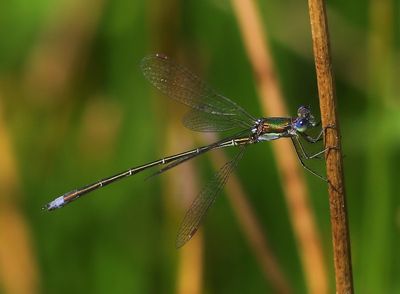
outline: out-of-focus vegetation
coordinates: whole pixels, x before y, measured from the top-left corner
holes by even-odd
[[[41,206],[58,195],[125,169],[191,147],[191,132],[176,125],[184,107],[162,96],[157,96],[140,72],[140,59],[150,53],[165,52],[195,71],[226,96],[231,98],[255,115],[261,115],[253,76],[230,1],[43,1],[16,1],[2,2],[0,15],[0,293],[173,293],[185,288],[181,285],[183,275],[197,275],[198,289],[205,293],[257,293],[273,291],[237,222],[231,207],[225,197],[219,197],[204,223],[202,233],[178,252],[174,246],[174,238],[187,201],[182,192],[187,181],[185,167],[145,181],[146,175],[139,175],[98,191],[61,210],[50,213],[41,212]],[[400,199],[399,195],[400,137],[400,40],[399,1],[373,0],[369,1],[327,1],[328,16],[344,152],[345,171],[355,287],[358,293],[400,293]],[[307,6],[306,2],[274,0],[258,3],[285,98],[293,115],[300,104],[309,105],[318,113],[318,101]],[[266,143],[249,147],[236,172],[260,221],[271,248],[295,294],[307,292],[297,246],[270,146]],[[311,200],[329,274],[331,293],[334,283],[328,197],[325,183],[307,174]],[[204,156],[191,167],[198,171],[195,194],[212,174],[208,157]],[[200,259],[193,261],[185,252],[198,243],[197,237],[202,240]]]

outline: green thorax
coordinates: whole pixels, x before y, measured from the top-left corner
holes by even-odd
[[[290,128],[292,122],[292,118],[284,117],[269,117],[264,119],[263,126],[264,132],[283,132]]]

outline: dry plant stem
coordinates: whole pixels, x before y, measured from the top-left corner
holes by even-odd
[[[150,26],[152,31],[151,36],[155,36],[151,41],[152,45],[151,48],[155,48],[178,60],[176,44],[182,43],[179,33],[181,24],[182,15],[181,3],[176,0],[165,0],[161,6],[153,1],[148,2]],[[202,236],[198,231],[196,238],[187,244],[183,249],[178,251],[179,255],[179,261],[177,265],[176,280],[176,293],[203,293],[203,273],[204,269],[203,260],[203,250],[204,244]],[[165,180],[163,183],[165,194],[164,196],[166,209],[170,209],[172,204],[175,207],[182,203],[181,199],[185,199],[183,207],[188,207],[196,195],[194,192],[199,190],[198,179],[198,175],[195,170],[193,161],[189,161],[180,168],[184,169],[185,178],[176,175],[177,170],[172,170],[166,174]],[[170,154],[172,150],[176,150],[187,147],[189,150],[193,145],[193,139],[181,134],[183,131],[179,117],[184,108],[174,104],[167,104],[162,100],[153,104],[158,117],[168,119],[166,126],[166,135],[165,139],[168,143],[163,149],[162,154]],[[169,215],[172,220],[176,214],[176,211],[172,211]],[[176,230],[176,221],[172,230]],[[172,239],[170,244],[175,244]],[[159,125],[164,124],[159,121]],[[175,238],[175,233],[171,235]],[[158,99],[164,99],[159,96]]]
[[[274,142],[273,146],[284,191],[291,219],[298,245],[303,268],[309,293],[328,293],[327,273],[322,251],[320,239],[316,227],[314,219],[308,200],[306,186],[299,165],[298,160],[290,143],[285,140]],[[249,0],[232,0],[232,4],[236,15],[247,52],[257,79],[257,85],[260,96],[263,109],[266,115],[287,115],[286,107],[279,87],[265,35],[265,31],[261,24],[260,18],[254,5],[254,2]]]
[[[334,257],[334,262],[336,277],[336,293],[353,293],[353,288],[350,244],[347,215],[343,171],[343,165],[340,138],[340,132],[336,109],[336,101],[331,64],[328,32],[325,5],[323,0],[309,0],[309,9],[311,25],[313,45],[319,93],[322,123],[323,127],[336,126],[333,128],[328,128],[325,134],[325,143],[327,147],[335,147],[326,153],[327,176],[329,184],[329,194],[331,221],[333,241]]]
[[[171,219],[175,218],[171,214],[177,215],[175,208],[180,205],[184,211],[183,207],[189,207],[196,196],[196,191],[200,190],[197,173],[193,162],[189,161],[181,166],[177,169],[173,169],[166,173],[163,181],[164,185],[164,198],[166,208]],[[196,233],[196,237],[178,251],[179,255],[179,261],[177,264],[176,293],[192,293],[194,294],[203,292],[203,272],[204,268],[203,261],[203,249],[204,245],[203,236],[200,231]],[[165,153],[170,154],[175,150],[182,149],[190,149],[194,146],[192,138],[182,134],[181,121],[171,119],[166,129],[167,141]],[[167,231],[172,231],[171,237],[175,238],[176,228],[176,223],[182,219],[170,223],[172,227]],[[169,239],[168,244],[174,244],[175,239]],[[170,117],[180,117],[178,115]],[[184,199],[184,203],[182,205],[182,199]],[[184,173],[185,177],[180,176]]]
[[[12,144],[12,140],[4,119],[5,110],[2,104],[2,97],[0,97],[0,183],[0,293],[11,293],[39,293],[39,272],[32,245],[29,222],[25,218],[21,210],[16,203],[16,199],[21,197],[21,188],[20,174],[15,153]]]
[[[179,294],[184,294],[188,293],[195,294],[199,294],[203,292],[202,288],[203,270],[203,259],[204,261],[203,252],[203,237],[202,230],[200,230],[196,233],[196,237],[190,242],[190,246],[185,246],[181,248],[179,265],[177,269],[180,271],[177,275],[179,279],[177,280],[176,293]]]

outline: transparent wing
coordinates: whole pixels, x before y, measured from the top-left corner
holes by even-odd
[[[227,147],[226,143],[239,138],[250,138],[251,134],[246,130],[245,131],[241,131],[229,137],[224,138],[207,146],[203,147],[195,153],[192,153],[186,156],[178,158],[171,162],[167,164],[159,170],[149,176],[148,178],[159,175],[189,160],[205,153],[209,151],[213,150],[217,148],[222,148]]]
[[[167,57],[160,54],[156,54],[145,57],[141,63],[141,68],[145,77],[149,80],[152,85],[168,96],[192,108],[192,110],[185,119],[185,126],[196,131],[223,131],[235,128],[244,128],[253,126],[256,120],[242,108],[229,99],[215,92],[212,88],[187,69],[176,64]],[[207,113],[207,115],[201,115],[198,113]]]
[[[236,115],[229,116],[204,112],[193,109],[184,116],[183,121],[184,126],[192,130],[200,132],[220,132],[238,128],[249,128],[253,126],[249,122],[244,120]]]
[[[245,149],[242,145],[238,154],[230,161],[223,166],[214,177],[202,190],[195,200],[194,200],[186,214],[179,229],[176,241],[176,247],[180,248],[193,237],[207,212],[224,186],[229,176],[237,165],[239,161],[242,157]]]

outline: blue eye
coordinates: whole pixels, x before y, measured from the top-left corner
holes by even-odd
[[[305,119],[300,119],[296,121],[295,126],[296,130],[300,132],[304,132],[307,128],[308,127],[307,122]]]

